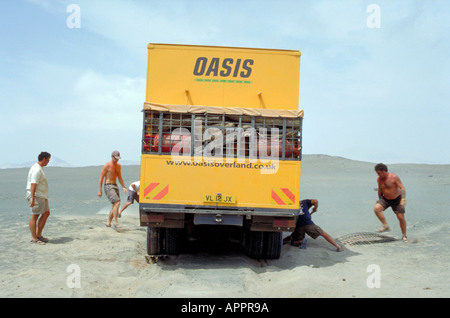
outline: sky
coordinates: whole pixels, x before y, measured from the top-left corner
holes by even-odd
[[[0,0],[0,166],[36,161],[39,153],[44,150],[74,166],[101,165],[110,160],[111,152],[116,149],[121,152],[123,162],[139,162],[142,127],[142,107],[145,100],[145,89],[148,43],[162,43],[286,49],[301,50],[299,106],[304,110],[303,133],[303,154],[324,154],[371,162],[400,163],[450,164],[450,30],[450,0],[283,0],[279,1],[217,0]]]

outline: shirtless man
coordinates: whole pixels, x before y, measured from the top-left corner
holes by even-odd
[[[116,183],[116,179],[118,178],[120,183],[122,186],[125,194],[128,193],[121,175],[121,167],[118,163],[120,158],[120,154],[117,150],[112,152],[111,157],[111,161],[105,164],[102,169],[99,180],[99,185],[98,196],[101,197],[102,195],[102,186],[104,178],[105,180],[105,193],[107,197],[112,204],[112,208],[109,215],[106,225],[109,228],[113,219],[114,219],[114,227],[119,229],[118,220],[118,212],[120,204],[120,196],[118,187]]]
[[[388,231],[389,227],[383,212],[386,208],[391,207],[399,220],[403,241],[407,242],[406,231],[406,221],[404,216],[405,212],[406,197],[405,196],[405,189],[399,177],[393,173],[388,173],[388,169],[386,165],[380,163],[375,166],[375,171],[378,176],[377,180],[378,184],[378,195],[379,199],[374,207],[374,212],[383,225],[384,226],[377,231],[380,232]]]

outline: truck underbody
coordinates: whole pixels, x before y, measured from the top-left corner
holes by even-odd
[[[205,239],[220,242],[225,239],[229,241],[237,242],[242,245],[246,254],[250,257],[260,259],[275,259],[280,257],[282,246],[282,232],[292,232],[295,226],[296,218],[296,212],[288,213],[284,210],[282,215],[268,211],[264,212],[200,209],[191,208],[189,212],[170,212],[166,209],[157,212],[152,208],[143,206],[140,210],[141,225],[147,227],[147,254],[152,255],[168,254],[175,255],[185,252],[188,242]]]

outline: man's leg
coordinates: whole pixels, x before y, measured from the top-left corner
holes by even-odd
[[[112,208],[109,214],[108,223],[107,221],[106,226],[111,226],[111,223],[114,218],[114,224],[118,225],[118,210],[120,205],[120,201],[121,200],[117,201],[112,204]]]
[[[37,214],[32,214],[30,218],[29,224],[29,228],[32,236],[33,241],[37,241],[37,235],[36,231],[37,221],[39,217],[39,215]]]
[[[117,204],[118,202],[120,206],[120,201],[115,201],[117,202],[112,203],[112,205],[111,209],[109,213],[108,219],[106,225],[107,227],[111,226],[111,223],[114,218],[114,214],[116,210],[117,212],[118,206]]]
[[[113,214],[114,222],[117,226],[118,222],[118,213],[120,205],[120,202],[122,201],[118,201],[114,203],[113,208]]]
[[[396,213],[397,217],[399,221],[401,230],[402,232],[403,240],[406,240],[406,221],[404,215],[404,213]]]
[[[291,245],[295,246],[299,246],[301,245],[303,240],[305,237],[305,227],[303,226],[296,226],[295,230],[294,231],[291,235]]]
[[[120,217],[122,213],[127,207],[133,203],[132,201],[130,202],[131,201],[127,201],[122,207],[119,213],[119,217]]]
[[[383,232],[389,230],[389,226],[388,225],[385,217],[383,212],[385,209],[381,204],[377,203],[376,203],[374,207],[374,211],[376,215],[383,225],[384,226],[376,231],[381,232]]]
[[[37,231],[36,235],[38,239],[41,238],[42,238],[42,232],[45,226],[47,220],[50,214],[50,211],[47,211],[41,215],[38,222]]]
[[[329,234],[324,231],[321,234],[327,241],[337,248],[337,251],[342,251],[341,245],[340,247]]]

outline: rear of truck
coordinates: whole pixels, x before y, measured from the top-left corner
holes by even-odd
[[[140,224],[147,227],[147,251],[149,255],[176,254],[183,252],[183,243],[204,234],[221,236],[225,233],[242,242],[248,255],[255,258],[279,258],[282,246],[282,232],[294,230],[299,208],[302,129],[303,112],[298,109],[300,51],[156,44],[148,44],[147,92],[143,113],[140,207]]]

